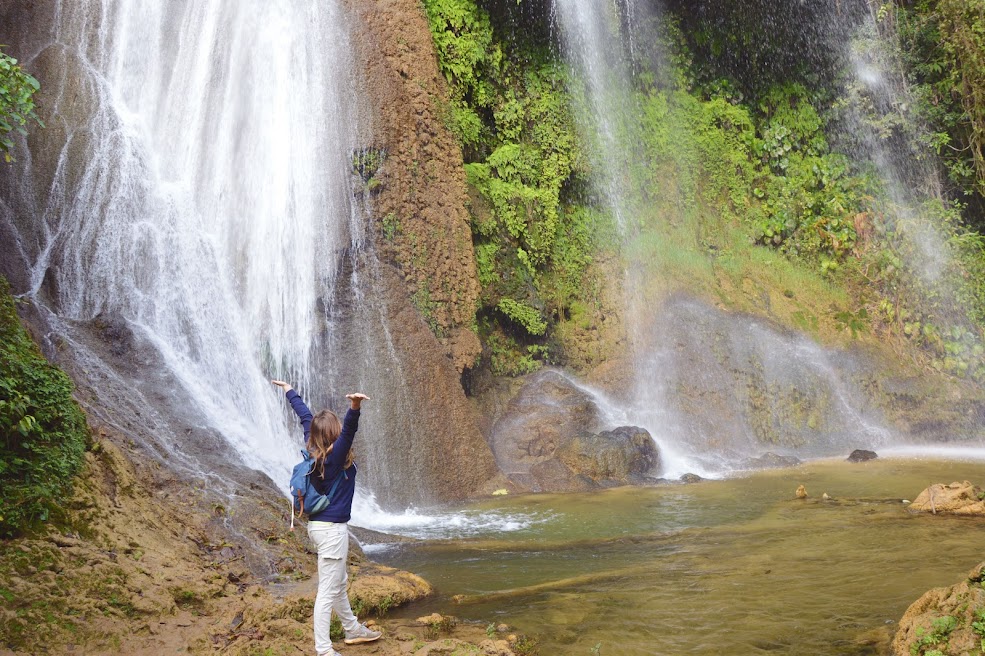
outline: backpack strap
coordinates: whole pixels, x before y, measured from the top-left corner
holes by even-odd
[[[335,481],[326,496],[330,505],[334,495],[337,490],[339,485],[343,479],[347,479],[348,477],[344,467]],[[298,491],[298,500],[300,507],[300,511],[296,514],[299,518],[304,514],[304,499],[300,489]],[[291,520],[290,531],[294,531],[294,522],[295,516],[294,512],[293,499],[291,499]],[[306,458],[309,457],[307,452],[302,449],[302,453]]]
[[[330,504],[335,493],[339,485],[343,478],[347,478],[346,472],[344,466],[339,475],[335,480],[332,486],[326,496]]]

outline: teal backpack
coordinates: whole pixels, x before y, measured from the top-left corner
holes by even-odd
[[[294,466],[290,482],[290,491],[292,502],[292,508],[291,529],[293,530],[295,517],[309,516],[323,510],[329,506],[340,483],[347,476],[344,468],[335,480],[327,494],[321,494],[315,487],[311,478],[316,462],[307,450],[301,449],[303,460]]]

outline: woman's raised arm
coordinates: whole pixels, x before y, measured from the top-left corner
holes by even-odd
[[[278,380],[272,380],[271,383],[281,388],[285,393],[294,411],[299,418],[302,427],[304,432],[305,440],[307,442],[313,417],[312,413],[298,393],[286,382]]]

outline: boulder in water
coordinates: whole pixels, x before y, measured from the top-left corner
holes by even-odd
[[[950,485],[938,484],[931,485],[917,496],[909,506],[912,511],[965,515],[985,515],[985,491],[967,481],[962,482],[954,482]]]
[[[872,450],[855,449],[851,453],[846,460],[850,462],[863,462],[875,459],[879,456]]]
[[[610,431],[603,431],[599,433],[582,433],[564,442],[556,451],[555,456],[532,465],[526,478],[527,484],[536,491],[553,492],[566,492],[585,491],[605,487],[646,482],[646,475],[655,468],[659,461],[657,449],[648,432],[638,427],[620,427]]]
[[[598,433],[582,433],[562,445],[558,450],[558,459],[575,472],[586,475],[596,482],[609,483],[628,483],[642,478],[656,467],[659,459],[656,446],[651,436],[645,429],[633,426],[623,426],[610,431],[605,431]]]
[[[509,403],[504,413],[493,427],[489,441],[500,469],[511,476],[529,473],[533,466],[553,458],[557,450],[579,433],[596,431],[601,429],[599,408],[591,395],[555,370],[543,370],[529,377],[523,386]]]
[[[680,477],[681,481],[688,484],[699,482],[703,480],[702,476],[692,473],[686,473]]]
[[[560,492],[582,491],[611,486],[647,482],[647,475],[659,465],[657,446],[646,430],[631,425],[603,431],[600,407],[592,394],[556,370],[543,370],[530,376],[509,403],[491,431],[490,442],[498,464],[514,484],[531,491]]]
[[[577,473],[555,457],[532,466],[529,473],[536,491],[549,492],[580,492],[592,490],[598,487],[592,479],[582,474]]]

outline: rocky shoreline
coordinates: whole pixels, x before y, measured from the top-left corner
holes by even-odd
[[[163,477],[151,487],[133,455],[112,433],[101,431],[87,457],[85,472],[77,481],[75,497],[66,504],[70,520],[60,531],[0,543],[0,594],[5,598],[0,617],[0,654],[66,653],[105,654],[216,653],[237,655],[310,653],[315,561],[302,531],[289,532],[282,511],[261,492],[251,499],[252,514],[216,503],[216,496]],[[350,598],[360,617],[383,629],[384,640],[346,652],[384,655],[475,654],[507,656],[536,654],[535,638],[515,634],[510,627],[494,623],[461,622],[452,617],[432,614],[416,619],[387,617],[389,611],[432,595],[431,585],[416,575],[372,562],[363,554],[356,537],[375,542],[386,536],[356,529],[350,552]],[[956,586],[931,590],[911,606],[901,621],[891,646],[893,656],[930,653],[933,648],[945,656],[968,653],[985,622],[984,562]],[[934,484],[908,506],[909,512],[977,514],[967,506],[981,503],[982,490],[968,483]],[[879,641],[881,650],[889,648],[888,636]],[[933,508],[923,500],[934,496]]]
[[[127,451],[104,432],[86,455],[85,471],[77,478],[75,496],[66,502],[67,524],[46,534],[0,542],[0,654],[151,654],[174,653],[211,654],[294,654],[311,652],[311,616],[316,585],[315,560],[302,530],[291,532],[280,510],[257,494],[251,515],[217,503],[215,496],[171,480],[172,486],[183,493],[166,492],[166,480],[149,487]],[[429,596],[433,588],[419,576],[369,561],[353,539],[350,554],[350,599],[360,616],[382,628],[385,638],[358,651],[380,655],[454,653],[457,646],[468,645],[468,653],[512,656],[531,640],[511,633],[509,627],[457,622],[454,618],[429,616],[418,621],[385,619],[388,609]]]

